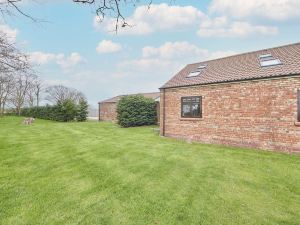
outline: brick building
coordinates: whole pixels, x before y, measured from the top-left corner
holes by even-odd
[[[160,118],[161,128],[161,135],[165,136],[202,142],[280,151],[300,153],[300,43],[233,56],[224,58],[187,65],[161,88],[161,114]]]
[[[124,95],[120,95],[100,102],[98,103],[99,107],[99,116],[98,114],[99,121],[111,121],[115,122],[117,119],[117,105],[119,101]],[[160,110],[159,111],[160,94],[159,92],[155,92],[153,93],[141,93],[138,95],[143,95],[144,97],[153,99],[157,102],[157,106],[158,116],[159,118],[159,114]]]

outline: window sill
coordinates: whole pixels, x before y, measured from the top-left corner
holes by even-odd
[[[295,120],[294,125],[296,126],[300,126],[300,122],[296,122]]]
[[[203,119],[204,118],[180,118],[181,121],[199,121]]]

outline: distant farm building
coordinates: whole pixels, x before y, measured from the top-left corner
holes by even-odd
[[[117,120],[117,105],[119,101],[122,97],[126,96],[128,95],[122,95],[107,99],[98,103],[99,105],[99,114],[98,119],[99,117],[99,121],[109,121],[116,122]],[[160,98],[160,94],[159,92],[155,92],[153,93],[144,93],[132,94],[135,95],[142,95],[147,98],[150,98],[156,101],[157,103],[157,107],[158,117],[159,119],[160,105],[159,107]]]

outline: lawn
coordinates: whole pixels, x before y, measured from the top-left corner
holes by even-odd
[[[123,129],[109,123],[88,122],[84,123],[61,123],[39,120],[31,126],[21,125],[22,118],[6,117],[0,119],[0,224],[127,224],[131,225],[154,224],[203,224],[207,225],[238,224],[285,224],[300,224],[300,156],[211,145],[193,144],[161,137],[150,127],[144,127]]]

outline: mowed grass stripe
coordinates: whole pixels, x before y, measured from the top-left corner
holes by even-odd
[[[7,224],[300,224],[300,156],[212,145],[189,143],[160,137],[151,127],[144,127],[123,129],[114,124],[93,122],[79,123],[61,123],[39,120],[31,126],[21,125],[22,118],[12,117],[0,118],[0,224]]]

